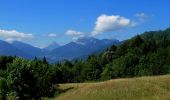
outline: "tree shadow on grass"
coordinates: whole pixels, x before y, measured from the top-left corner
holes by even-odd
[[[58,89],[58,90],[60,94],[63,93],[64,93],[72,89],[74,89],[74,87],[69,87],[65,89]]]

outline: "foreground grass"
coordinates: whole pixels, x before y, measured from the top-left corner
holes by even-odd
[[[111,80],[103,82],[93,83],[82,83],[64,84],[60,84],[60,88],[67,91],[61,94],[53,99],[51,100],[170,100],[170,75],[166,75],[164,76],[145,77],[138,78],[120,79]]]

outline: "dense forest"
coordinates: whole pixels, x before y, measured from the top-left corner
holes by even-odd
[[[122,42],[122,44],[116,46],[114,45],[101,53],[96,55],[90,55],[85,61],[80,59],[73,61],[68,61],[66,60],[61,63],[51,64],[47,63],[45,56],[43,60],[41,60],[36,58],[36,56],[34,60],[27,60],[22,58],[16,57],[11,57],[1,56],[0,59],[0,100],[5,100],[10,97],[12,97],[21,100],[28,100],[32,99],[39,100],[43,97],[52,97],[56,94],[59,93],[55,84],[64,83],[76,82],[99,81],[117,78],[132,77],[154,75],[159,75],[166,74],[170,73],[170,28],[163,31],[154,31],[146,32],[142,35],[138,35],[128,40]]]

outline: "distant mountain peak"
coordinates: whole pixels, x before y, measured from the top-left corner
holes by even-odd
[[[91,44],[94,44],[98,41],[100,40],[93,37],[82,37],[78,39],[77,39],[76,43],[79,44],[85,45],[93,43]]]
[[[99,40],[93,37],[80,37],[82,38],[78,38],[77,41],[88,41],[97,40]]]
[[[9,44],[11,44],[16,47],[20,49],[23,48],[35,48],[35,47],[29,44],[22,42],[18,41],[14,41]]]
[[[59,47],[60,46],[57,42],[53,42],[46,47],[43,49],[46,49],[50,51],[51,51]]]
[[[52,43],[47,46],[47,47],[52,46],[58,46],[60,45],[56,42],[52,42]]]

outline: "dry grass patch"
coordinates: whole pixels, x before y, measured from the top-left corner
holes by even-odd
[[[60,84],[60,88],[63,89],[67,89],[71,87],[73,88],[60,95],[53,99],[56,100],[170,100],[170,75],[166,75],[164,76],[145,77],[138,78],[120,79],[111,80],[103,82],[91,83],[80,83],[64,84]]]

